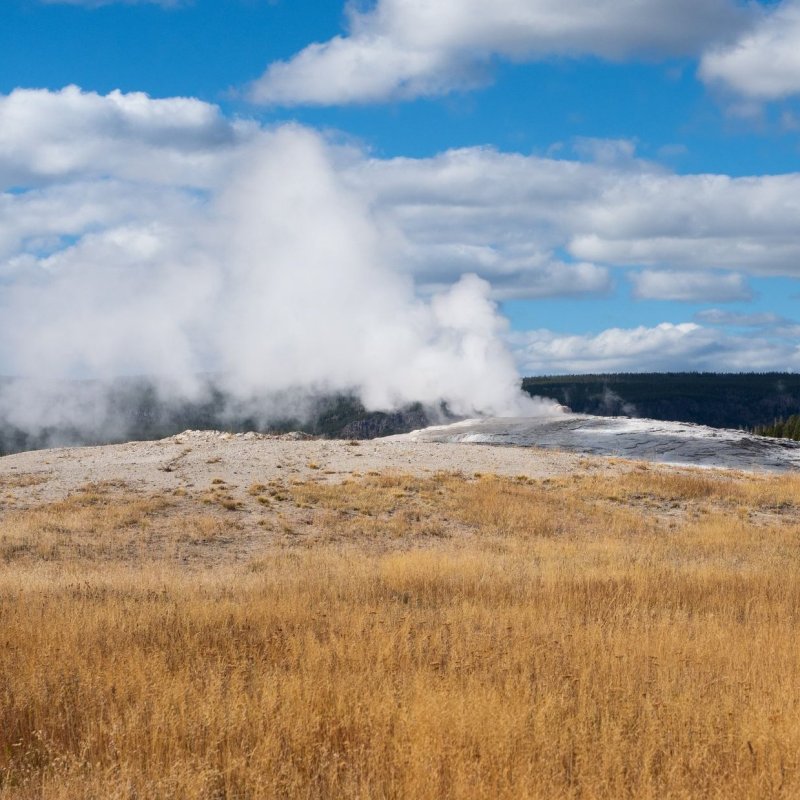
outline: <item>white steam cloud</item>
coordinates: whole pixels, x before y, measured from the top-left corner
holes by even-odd
[[[230,161],[230,172],[218,188],[164,194],[164,219],[149,214],[88,232],[48,255],[21,255],[6,264],[5,274],[15,276],[0,294],[0,361],[15,375],[28,377],[25,393],[40,380],[88,378],[110,380],[119,375],[152,375],[166,397],[196,398],[204,385],[199,376],[211,373],[224,391],[243,399],[277,393],[354,391],[370,409],[389,409],[416,401],[434,405],[444,401],[454,414],[517,415],[543,413],[554,407],[523,395],[513,360],[503,341],[506,325],[489,296],[489,283],[468,274],[450,288],[424,301],[415,294],[413,282],[394,260],[391,234],[372,220],[368,206],[340,178],[334,150],[320,135],[299,126],[285,126],[270,132],[255,132]],[[51,404],[21,394],[7,391],[0,417],[24,428],[54,422]],[[59,410],[66,417],[105,413],[89,400]]]

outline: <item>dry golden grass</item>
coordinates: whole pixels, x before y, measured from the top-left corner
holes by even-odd
[[[234,513],[190,497],[152,497],[120,487],[91,487],[61,503],[0,515],[0,777],[0,798],[62,800],[69,798],[755,798],[800,796],[800,478],[727,476],[714,473],[634,469],[627,473],[542,481],[442,474],[431,478],[373,474],[345,483],[257,484]],[[215,548],[216,563],[186,559],[191,547]],[[260,536],[241,552],[243,536]]]
[[[14,505],[17,501],[17,496],[13,490],[24,489],[41,485],[47,483],[50,478],[49,475],[41,473],[19,473],[13,474],[9,473],[0,477],[0,508]]]
[[[36,486],[46,483],[51,478],[47,474],[37,473],[25,473],[11,474],[9,473],[0,478],[0,490]]]
[[[120,483],[90,484],[64,500],[26,509],[8,511],[0,517],[0,567],[5,564],[7,571],[0,570],[0,578],[13,572],[14,567],[51,563],[77,572],[91,564],[123,563],[185,562],[201,554],[192,545],[225,543],[242,527],[238,521],[223,520],[219,515],[202,511],[196,502],[181,506],[177,503],[188,494],[183,490],[161,495],[134,493]],[[225,495],[214,495],[213,503],[224,508]],[[219,561],[219,551],[214,547],[215,562]]]

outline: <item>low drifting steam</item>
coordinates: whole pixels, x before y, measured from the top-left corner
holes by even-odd
[[[334,161],[341,155],[316,133],[293,125],[268,132],[259,132],[232,157],[229,175],[216,187],[195,192],[191,202],[179,204],[167,220],[154,218],[86,234],[30,268],[34,274],[10,287],[0,323],[0,353],[12,374],[25,377],[0,390],[0,420],[29,432],[45,426],[102,424],[115,439],[126,432],[114,429],[114,407],[109,405],[107,384],[120,376],[148,375],[163,402],[203,402],[211,384],[200,376],[214,374],[213,386],[241,409],[257,409],[261,422],[286,414],[286,408],[265,409],[263,399],[354,393],[368,409],[394,409],[416,401],[433,408],[445,404],[454,415],[533,415],[558,412],[554,403],[529,398],[520,391],[516,368],[502,338],[506,323],[489,297],[489,284],[470,274],[443,293],[421,300],[393,255],[396,232],[383,229],[371,219],[370,210],[341,180]],[[64,380],[90,380],[73,399],[65,398]]]

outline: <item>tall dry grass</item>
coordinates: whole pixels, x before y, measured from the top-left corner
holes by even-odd
[[[60,504],[2,516],[5,553],[0,576],[0,798],[591,798],[800,797],[800,536],[798,478],[760,479],[642,469],[625,474],[545,481],[440,475],[429,479],[375,474],[341,486],[315,482],[274,486],[269,507],[257,502],[268,482],[239,497],[244,509],[211,517],[207,504],[130,494],[120,487],[93,488]],[[211,537],[221,553],[214,565],[163,545],[171,537],[183,547],[190,513],[217,525],[245,524],[245,514],[262,514],[261,548],[243,555],[234,536]],[[159,530],[157,558],[136,547],[91,545],[92,537],[120,543]],[[37,532],[59,546],[37,550]]]

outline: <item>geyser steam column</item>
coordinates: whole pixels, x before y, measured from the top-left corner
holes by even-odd
[[[554,410],[552,403],[532,401],[520,392],[515,366],[502,338],[506,325],[490,298],[488,283],[468,274],[448,290],[426,301],[416,296],[412,280],[395,260],[403,234],[376,222],[368,201],[347,186],[342,176],[351,153],[306,128],[289,125],[267,132],[256,130],[206,158],[202,192],[192,188],[192,171],[185,172],[182,185],[160,183],[160,175],[142,175],[149,203],[135,203],[135,217],[110,217],[42,261],[31,278],[6,289],[0,340],[6,343],[6,373],[28,378],[7,404],[0,401],[0,418],[28,432],[54,423],[35,410],[54,406],[33,397],[44,382],[78,378],[99,379],[98,388],[121,375],[148,376],[166,402],[196,399],[203,385],[197,375],[210,373],[228,396],[244,401],[277,393],[356,391],[369,409],[387,409],[415,401],[433,405],[444,401],[455,414],[532,415]],[[58,402],[60,426],[109,416],[107,397],[101,394],[90,403]],[[124,141],[110,163],[126,164]],[[81,210],[88,217],[104,208],[96,204]]]
[[[219,262],[225,268],[214,345],[229,391],[253,393],[302,388],[327,391],[356,390],[368,408],[390,408],[414,401],[433,404],[444,400],[455,414],[537,414],[553,407],[545,401],[534,401],[521,393],[514,363],[501,337],[506,325],[489,296],[490,285],[473,275],[464,276],[455,286],[426,302],[416,297],[411,279],[400,271],[384,241],[396,241],[401,233],[379,231],[366,205],[341,181],[335,160],[346,156],[311,131],[291,125],[260,137],[244,159],[239,174],[223,192],[217,204]]]

